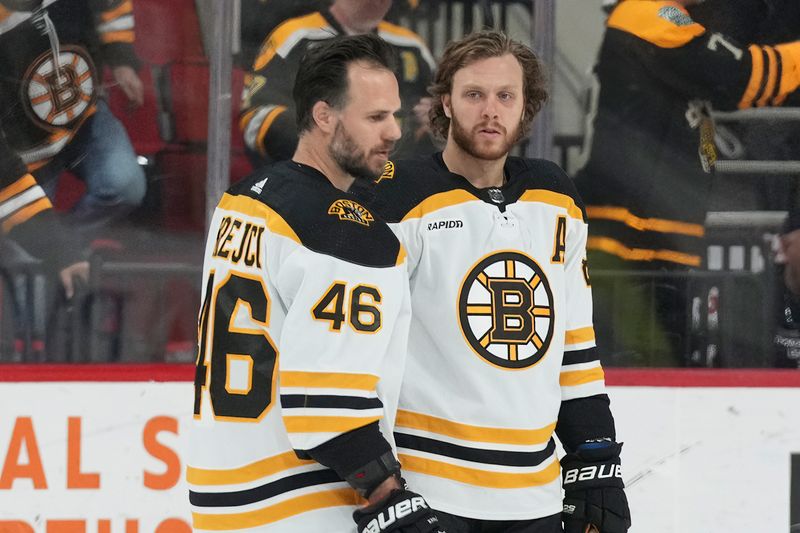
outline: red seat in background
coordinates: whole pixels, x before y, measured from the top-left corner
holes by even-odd
[[[160,133],[158,125],[158,112],[157,93],[151,67],[147,65],[143,65],[138,72],[144,87],[144,102],[142,106],[133,108],[121,88],[116,85],[111,75],[108,71],[105,76],[109,106],[112,112],[123,124],[130,138],[136,153],[147,155],[153,154],[164,148],[165,142]]]
[[[162,65],[188,58],[202,58],[204,54],[199,22],[194,0],[135,0],[133,4],[136,29],[135,49],[140,59],[147,63]]]

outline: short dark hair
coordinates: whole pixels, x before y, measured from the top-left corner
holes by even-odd
[[[432,84],[428,90],[433,99],[429,115],[433,132],[445,140],[449,131],[450,121],[443,109],[442,96],[451,93],[454,75],[459,70],[477,61],[512,54],[521,65],[523,74],[523,88],[525,105],[523,118],[520,127],[520,137],[526,135],[529,131],[532,120],[542,107],[547,99],[546,78],[543,64],[529,47],[508,37],[504,33],[496,31],[483,31],[468,35],[460,40],[449,43],[443,53]]]
[[[394,71],[396,59],[394,49],[385,41],[373,33],[349,36],[339,36],[321,42],[309,48],[301,59],[293,90],[293,97],[296,109],[298,134],[310,130],[314,124],[312,113],[313,106],[320,100],[339,110],[347,103],[348,80],[348,64],[359,61],[378,68]]]

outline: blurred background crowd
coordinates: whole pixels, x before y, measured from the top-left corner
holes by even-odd
[[[659,0],[625,0],[628,10],[609,0],[232,0],[0,0],[0,362],[194,362],[205,222],[223,190],[261,165],[292,156],[297,139],[291,91],[300,57],[310,45],[339,34],[377,32],[398,51],[403,135],[393,159],[427,154],[439,149],[429,130],[427,89],[440,52],[449,40],[486,27],[500,29],[535,48],[549,66],[551,100],[515,153],[555,160],[574,178],[587,207],[590,230],[588,266],[595,300],[594,316],[604,366],[800,367],[800,199],[797,188],[800,163],[800,4],[794,0],[681,0],[660,2],[664,29],[637,15],[631,5]]]

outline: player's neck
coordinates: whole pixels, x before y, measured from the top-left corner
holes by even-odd
[[[292,158],[293,161],[309,166],[321,172],[331,183],[335,187],[340,190],[344,191],[348,191],[354,180],[352,176],[342,170],[340,166],[331,158],[327,150],[327,144],[321,141],[316,142],[309,137],[312,134],[306,134],[300,139],[296,150]]]
[[[480,189],[492,187],[501,187],[505,180],[504,167],[507,154],[498,159],[492,160],[487,160],[474,157],[465,151],[453,141],[449,140],[442,154],[444,162],[449,170],[464,177],[475,187]]]

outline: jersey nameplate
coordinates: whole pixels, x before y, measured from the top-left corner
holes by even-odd
[[[218,231],[214,248],[213,256],[230,261],[236,265],[242,260],[246,266],[255,266],[262,269],[261,242],[265,227],[249,222],[245,223],[241,220],[227,215],[222,220]]]

